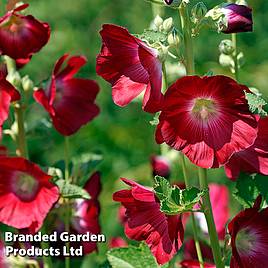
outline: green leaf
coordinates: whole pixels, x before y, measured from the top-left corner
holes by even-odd
[[[112,267],[113,268],[158,268],[160,267],[151,253],[148,247],[148,246],[143,243],[141,243],[139,247],[130,246],[126,248],[115,248],[107,252],[107,257]],[[163,267],[167,267],[166,265],[164,266],[160,266]]]
[[[163,213],[170,215],[174,215],[188,211],[193,209],[194,205],[198,203],[201,199],[205,192],[206,191],[201,191],[197,188],[193,187],[188,189],[181,190],[178,186],[171,186],[169,182],[164,178],[156,175],[155,180],[156,182],[154,188],[155,193],[158,198],[160,202],[160,208]]]
[[[234,196],[238,201],[240,203],[246,208],[252,207],[256,199],[259,194],[259,191],[256,184],[256,179],[255,181],[254,176],[245,174],[242,173],[236,182],[236,190],[233,194]]]
[[[167,44],[167,40],[168,36],[167,33],[163,32],[159,32],[154,30],[149,29],[145,29],[143,33],[140,35],[138,35],[139,38],[143,40],[148,42],[150,44],[160,43],[168,45]]]
[[[62,179],[57,179],[59,180],[54,180],[54,183],[58,186],[62,197],[71,199],[80,198],[86,199],[90,199],[90,196],[86,190],[81,187],[77,186],[78,185],[71,184]]]
[[[251,112],[259,114],[263,116],[267,116],[267,113],[263,108],[267,103],[261,96],[250,93],[245,92],[249,107]]]
[[[267,176],[259,175],[261,174],[256,174],[255,177],[254,176],[256,186],[259,192],[263,197],[265,200],[267,204],[268,202],[268,178]]]
[[[90,174],[103,159],[103,158],[102,154],[93,153],[89,153],[87,154],[83,154],[76,158],[72,159],[73,166],[71,174],[71,177],[76,181],[77,181],[79,186],[83,187],[87,181],[89,177]]]

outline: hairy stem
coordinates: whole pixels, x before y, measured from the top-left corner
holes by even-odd
[[[235,78],[237,82],[239,79],[239,69],[237,55],[238,57],[237,46],[237,36],[234,32],[232,35],[232,41],[234,49],[233,55],[234,63],[234,68]]]

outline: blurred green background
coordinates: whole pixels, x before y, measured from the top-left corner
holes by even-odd
[[[101,195],[101,205],[102,209],[101,218],[102,231],[108,238],[122,234],[122,229],[117,220],[116,215],[118,206],[112,200],[112,193],[124,185],[119,183],[119,177],[135,178],[145,184],[152,185],[152,180],[150,164],[150,155],[159,153],[159,148],[154,139],[154,126],[148,123],[154,116],[141,111],[141,103],[135,102],[124,108],[116,107],[111,98],[111,86],[95,74],[95,58],[101,47],[100,37],[98,33],[103,23],[112,23],[127,27],[131,33],[140,33],[149,26],[153,18],[151,4],[142,0],[63,0],[59,1],[51,0],[29,0],[30,6],[27,12],[39,19],[47,22],[51,25],[52,33],[49,43],[41,52],[33,56],[32,60],[26,67],[21,70],[21,74],[29,74],[37,86],[43,80],[48,78],[56,60],[65,53],[87,55],[88,63],[79,74],[79,76],[95,79],[99,82],[101,89],[97,102],[101,109],[101,114],[78,133],[70,138],[72,156],[78,156],[83,153],[94,151],[101,151],[105,158],[99,169],[102,173],[102,179],[103,191]],[[250,86],[254,86],[267,95],[268,67],[268,0],[250,0],[249,5],[253,7],[254,19],[254,32],[238,34],[238,49],[245,53],[246,65],[241,69],[240,82]],[[43,166],[52,166],[54,162],[64,158],[64,139],[52,128],[46,128],[49,124],[48,117],[43,108],[33,102],[27,113],[29,122],[28,141],[31,159]],[[218,45],[221,40],[231,37],[204,29],[195,40],[196,69],[198,74],[203,75],[210,70],[217,74],[231,75],[229,71],[218,64]],[[82,267],[96,267],[96,262],[102,262],[107,245],[101,245],[99,254],[92,254],[85,259]],[[211,181],[217,181],[233,186],[226,178],[222,170],[215,170],[209,172]],[[163,17],[173,16],[177,17],[177,11],[164,7]],[[174,168],[172,180],[183,180],[179,169]],[[207,7],[211,8],[222,1],[205,0]],[[5,141],[12,147],[10,140],[6,137]],[[192,177],[193,181],[197,178],[194,171]],[[4,10],[3,5],[0,6],[3,15]],[[192,0],[193,4],[199,1]]]

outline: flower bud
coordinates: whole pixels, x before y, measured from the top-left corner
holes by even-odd
[[[163,0],[165,4],[170,6],[173,7],[179,7],[180,3],[181,5],[181,0]]]
[[[231,55],[234,51],[234,47],[232,41],[228,39],[224,40],[223,39],[219,45],[219,49],[220,53],[226,54],[227,55]]]
[[[163,22],[163,19],[158,15],[157,15],[154,20],[154,23],[157,28],[160,28],[158,27],[162,26]]]
[[[248,4],[246,0],[237,0],[236,3],[237,5],[241,5],[248,6]]]
[[[160,49],[158,51],[159,55],[158,53],[158,58],[159,58],[161,62],[165,61],[168,55],[168,47],[162,45]]]
[[[153,172],[153,176],[159,176],[164,177],[167,179],[169,178],[170,174],[170,163],[166,157],[162,156],[153,156],[151,159],[151,163]]]
[[[227,23],[226,28],[221,31],[224,33],[231,33],[246,32],[250,32],[253,30],[252,9],[244,5],[230,4],[226,4],[222,6],[221,10],[225,17],[225,19]]]
[[[23,90],[25,91],[29,91],[33,89],[34,85],[32,80],[30,79],[28,75],[27,75],[23,77],[21,81]]]
[[[194,23],[195,23],[201,20],[205,16],[207,12],[207,8],[205,4],[203,2],[199,2],[193,7],[192,12],[192,19]]]
[[[21,83],[21,79],[20,74],[16,71],[8,73],[7,78],[6,76],[6,80],[12,84],[13,86],[18,88],[19,86],[20,88]]]
[[[221,66],[226,67],[234,68],[232,67],[234,67],[234,63],[233,58],[229,55],[224,54],[220,54],[219,58],[219,62]]]
[[[173,26],[173,18],[169,17],[171,18],[169,18],[165,20],[164,19],[163,26],[163,30],[166,32],[170,32]]]
[[[171,33],[168,35],[168,42],[170,46],[177,47],[179,45],[180,41],[179,36],[177,34]]]

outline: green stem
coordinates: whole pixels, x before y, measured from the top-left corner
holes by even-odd
[[[51,268],[53,267],[53,263],[51,257],[51,256],[46,257],[46,256],[41,257],[43,258],[43,260],[44,268]],[[48,249],[49,247],[49,243],[41,241],[41,245],[42,249]],[[42,233],[45,233],[46,235],[46,231],[45,227],[42,227]]]
[[[193,232],[195,244],[196,249],[199,263],[200,264],[200,268],[204,268],[204,263],[198,237],[198,230],[195,217],[194,218],[194,214],[191,213],[191,219],[193,228]],[[187,188],[191,187],[190,186],[190,183],[188,174],[186,166],[185,157],[182,153],[181,156],[181,164],[183,172],[184,179],[186,187]]]
[[[66,182],[70,182],[69,171],[69,138],[65,136],[64,138],[65,150],[65,154],[64,152],[65,158],[65,178]],[[65,220],[65,231],[69,233],[70,233],[70,222],[71,212],[70,214],[71,209],[70,204],[68,199],[66,199],[65,198],[64,203],[66,207],[65,212],[64,222]],[[70,268],[70,257],[68,256],[66,257],[65,258],[65,268]],[[68,253],[70,249],[70,242],[66,242],[66,249]]]
[[[154,1],[150,1],[152,6],[152,9],[153,17],[156,17],[158,14],[161,18],[163,11],[163,10],[160,2]]]
[[[167,91],[168,86],[168,82],[167,75],[166,66],[165,62],[162,62],[162,67],[163,79],[163,83],[164,81],[162,88],[162,93],[165,93],[166,89]]]
[[[233,56],[234,62],[234,66],[235,78],[237,82],[239,79],[239,69],[237,55],[238,57],[237,46],[237,36],[234,32],[232,35],[232,41],[234,49]]]
[[[206,190],[203,198],[204,212],[206,219],[210,238],[210,242],[213,254],[214,260],[215,263],[217,268],[224,268],[224,265],[222,259],[221,251],[220,247],[214,219],[210,200],[208,184],[207,177],[207,173],[206,169],[200,168],[198,169],[200,185],[202,190]]]

